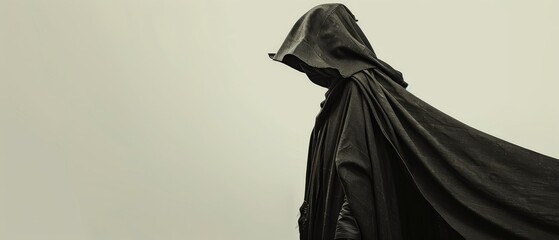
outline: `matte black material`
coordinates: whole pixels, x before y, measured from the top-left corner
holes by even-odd
[[[479,131],[443,113],[408,92],[401,73],[379,59],[357,24],[353,15],[343,4],[323,4],[313,8],[298,20],[278,52],[269,56],[307,74],[311,81],[328,89],[311,134],[308,156],[304,200],[300,207],[299,225],[300,239],[325,240],[340,238],[369,240],[386,239],[559,239],[559,160],[546,156]]]

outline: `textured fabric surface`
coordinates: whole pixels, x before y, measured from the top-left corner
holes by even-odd
[[[530,150],[482,132],[447,115],[408,92],[401,73],[378,59],[347,8],[340,4],[323,4],[312,9],[299,19],[277,53],[270,57],[307,74],[310,80],[328,89],[310,135],[305,184],[305,195],[300,210],[299,225],[300,239],[317,240],[330,240],[343,235],[361,240],[395,239],[559,239],[559,160]]]

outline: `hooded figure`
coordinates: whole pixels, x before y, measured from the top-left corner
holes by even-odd
[[[408,92],[401,73],[379,59],[357,24],[354,15],[342,4],[324,4],[312,8],[297,21],[277,53],[270,57],[306,74],[311,81],[328,89],[311,133],[306,173],[304,199],[299,209],[300,216],[298,220],[300,239],[315,240],[349,239],[372,240],[399,239],[470,239],[474,240],[493,239],[559,239],[559,160],[546,156],[479,131],[445,114]]]

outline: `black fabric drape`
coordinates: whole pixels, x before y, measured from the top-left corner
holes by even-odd
[[[300,210],[299,225],[300,239],[325,240],[340,238],[369,240],[390,239],[559,239],[559,160],[546,156],[479,131],[443,113],[405,90],[406,84],[401,73],[379,59],[357,25],[355,19],[346,7],[340,4],[324,4],[313,8],[299,19],[277,53],[271,57],[307,74],[310,80],[328,89],[311,133],[305,183],[305,195]]]

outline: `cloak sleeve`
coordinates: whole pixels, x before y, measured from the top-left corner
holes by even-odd
[[[400,239],[400,226],[391,167],[393,159],[389,153],[390,148],[386,146],[386,142],[379,141],[382,137],[377,126],[372,118],[373,114],[367,106],[364,96],[354,78],[348,78],[344,86],[336,108],[332,113],[341,114],[342,118],[339,127],[334,159],[341,184],[346,196],[348,205],[354,216],[361,234],[361,239]]]

